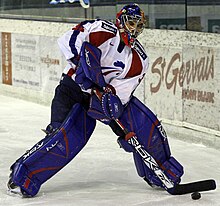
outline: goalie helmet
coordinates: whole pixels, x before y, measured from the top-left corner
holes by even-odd
[[[125,6],[117,13],[116,18],[116,25],[119,29],[121,36],[125,44],[131,47],[133,47],[135,43],[135,41],[138,35],[141,34],[144,28],[145,24],[145,20],[144,13],[137,4],[130,4]]]

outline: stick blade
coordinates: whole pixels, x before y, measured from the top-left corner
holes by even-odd
[[[196,192],[200,192],[204,191],[215,190],[216,188],[216,184],[215,180],[211,179],[210,180],[206,180],[200,181],[189,183],[176,185],[174,188],[168,189],[168,192],[173,195],[181,195]]]

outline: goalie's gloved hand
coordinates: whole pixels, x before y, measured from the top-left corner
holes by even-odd
[[[111,119],[118,119],[122,113],[123,109],[123,105],[122,105],[121,101],[118,96],[112,93],[103,93],[101,100],[102,109],[105,115]]]
[[[123,106],[118,96],[112,93],[103,93],[100,99],[94,94],[92,95],[90,99],[90,103],[88,113],[89,116],[102,122],[109,125],[111,121],[111,120],[119,118],[123,111]]]

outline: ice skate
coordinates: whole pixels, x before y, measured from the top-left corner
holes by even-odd
[[[11,178],[11,176],[7,184],[8,189],[7,193],[12,196],[19,196],[23,197],[23,194],[20,187],[14,184],[14,183]]]
[[[11,196],[15,196],[24,197],[22,198],[30,197],[30,196],[26,194],[23,190],[12,181],[12,174],[11,172],[8,183],[7,182],[8,191],[7,189],[7,194]]]

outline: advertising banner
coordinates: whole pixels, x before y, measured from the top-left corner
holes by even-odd
[[[208,20],[208,32],[216,33],[220,33],[220,19],[212,19]]]
[[[2,48],[2,82],[3,84],[12,85],[12,63],[11,40],[11,33],[9,33],[3,32],[1,36]]]
[[[220,111],[220,94],[219,90],[220,86],[218,80],[220,77],[220,72],[218,68],[220,68],[220,49],[201,46],[183,45],[183,49],[173,48],[154,48],[149,47],[148,52],[150,55],[150,64],[148,73],[145,79],[145,102],[158,116],[166,119],[189,123],[215,130],[220,131],[220,121],[219,117]]]
[[[52,0],[48,3],[52,5],[61,4],[70,3],[79,2],[82,7],[87,9],[88,8],[90,7],[90,0]]]
[[[182,119],[182,103],[181,101],[182,87],[179,83],[179,71],[181,67],[182,57],[182,53],[181,49],[177,48],[153,47],[148,47],[148,52],[150,55],[150,63],[148,72],[145,78],[145,97],[146,105],[150,107],[154,111],[158,114],[159,117],[162,117],[167,119],[181,121]]]
[[[181,77],[180,81],[183,86],[182,92],[183,110],[183,121],[197,125],[210,128],[211,129],[220,130],[220,121],[219,117],[220,113],[220,91],[219,93],[220,86],[219,82],[220,76],[219,67],[220,69],[220,49],[210,48],[209,47],[193,46],[188,45],[183,47],[183,61],[182,68],[180,71]]]
[[[40,47],[40,53],[39,57],[40,59],[40,63],[42,82],[42,90],[44,91],[53,93],[55,88],[59,82],[63,70],[66,65],[66,61],[64,59],[62,54],[61,53],[57,43],[57,38],[53,37],[47,37],[41,36],[40,39],[39,43]]]
[[[42,82],[41,77],[41,71],[39,59],[39,37],[37,36],[31,35],[17,34],[13,34],[12,37],[12,52],[13,50],[12,57],[13,61],[12,64],[13,80],[12,81],[14,86],[17,86],[35,90],[40,90]]]
[[[161,29],[179,30],[184,30],[185,28],[185,19],[183,18],[160,18],[162,19],[157,18],[159,19],[155,19],[156,28]]]

